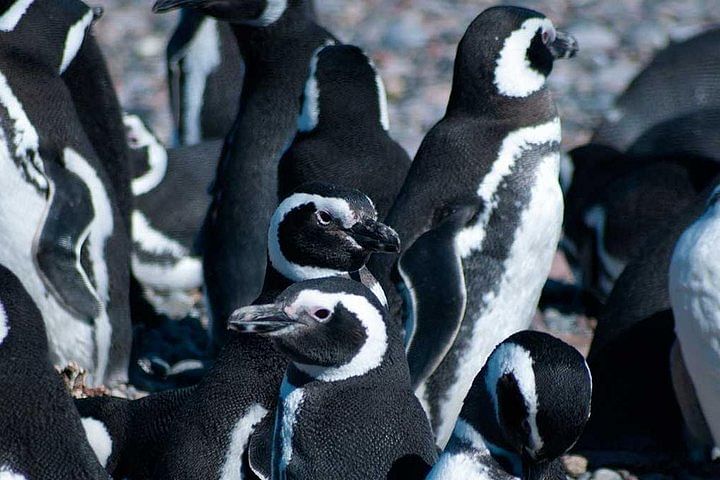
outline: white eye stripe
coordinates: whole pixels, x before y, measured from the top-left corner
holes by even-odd
[[[532,68],[527,57],[527,51],[538,30],[543,31],[555,30],[551,21],[546,18],[532,18],[525,21],[520,28],[512,32],[505,40],[496,64],[494,82],[500,94],[511,97],[525,97],[539,90],[545,85],[546,77]]]

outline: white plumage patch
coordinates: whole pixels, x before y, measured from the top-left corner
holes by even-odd
[[[147,147],[147,154],[149,167],[149,171],[143,175],[132,180],[132,192],[136,196],[144,194],[154,189],[160,184],[166,173],[168,158],[166,149],[147,128],[137,115],[123,115],[123,121],[128,133],[129,143],[131,148],[136,149]]]
[[[486,228],[499,201],[496,194],[502,182],[511,172],[513,166],[526,150],[535,145],[540,145],[553,142],[559,143],[561,139],[561,127],[559,117],[549,122],[535,126],[522,128],[509,133],[502,142],[497,159],[493,162],[491,170],[482,180],[477,191],[478,196],[483,200],[484,209],[475,224],[460,231],[455,240],[457,250],[461,257],[465,258],[481,248],[486,234]],[[557,161],[559,170],[559,157]]]
[[[499,472],[482,462],[484,458],[489,459],[491,455],[482,437],[473,427],[463,420],[459,419],[456,424],[453,436],[448,447],[442,454],[428,476],[426,480],[496,480]],[[468,451],[456,447],[461,443],[468,444],[474,450]],[[502,475],[501,478],[508,475]]]
[[[184,115],[184,124],[185,128],[183,142],[188,145],[199,143],[202,139],[201,124],[201,114],[204,101],[204,94],[208,76],[221,65],[221,56],[220,37],[218,29],[217,20],[205,17],[192,40],[183,52],[184,83],[183,87]],[[180,59],[174,59],[175,69]]]
[[[287,0],[267,0],[265,9],[261,15],[257,19],[243,21],[242,23],[252,26],[263,27],[268,26],[276,22],[284,13],[287,8]]]
[[[315,50],[311,58],[309,66],[309,75],[305,85],[303,103],[300,116],[298,118],[298,132],[308,132],[313,130],[317,127],[319,119],[319,89],[316,75],[317,71],[318,55],[326,45],[323,45]]]
[[[242,469],[242,461],[244,454],[249,442],[250,436],[256,427],[268,413],[268,410],[258,403],[249,408],[245,415],[236,423],[231,433],[229,446],[225,456],[225,460],[220,471],[220,475],[219,480],[243,480]]]
[[[497,390],[497,384],[501,377],[508,374],[512,375],[515,379],[526,406],[528,414],[528,421],[530,428],[529,446],[531,455],[535,455],[543,446],[543,440],[539,432],[536,419],[539,406],[533,367],[533,360],[529,352],[517,344],[506,343],[499,346],[493,353],[488,360],[486,380],[486,387],[490,393],[493,402],[494,410],[498,423],[501,423],[499,416],[500,407],[498,403]]]
[[[132,269],[134,274],[143,285],[162,290],[189,290],[200,287],[203,282],[203,274],[202,263],[199,258],[192,257],[187,248],[152,227],[148,219],[139,210],[134,210],[132,216],[133,240],[143,252],[158,255],[170,255],[176,260],[170,264],[142,262],[135,252],[132,256]]]
[[[277,425],[276,434],[280,434],[280,457],[277,463],[279,467],[281,477],[284,478],[284,473],[292,460],[293,454],[293,447],[292,443],[294,432],[294,428],[297,423],[297,418],[304,399],[304,389],[295,387],[285,378],[282,384],[280,394],[280,401],[282,405],[282,417],[277,420]]]
[[[83,16],[83,17],[70,27],[66,37],[62,60],[59,71],[62,74],[68,67],[77,54],[82,45],[87,30],[93,21],[94,15],[93,11],[90,8]]]
[[[100,463],[103,467],[107,467],[107,462],[112,452],[112,439],[105,425],[100,420],[88,417],[81,420],[88,441]]]
[[[669,271],[669,288],[671,302],[675,319],[675,331],[681,348],[682,356],[696,391],[699,402],[716,447],[720,446],[720,372],[717,367],[720,362],[720,292],[717,287],[720,283],[720,260],[717,254],[717,246],[720,235],[720,205],[714,200],[702,216],[684,232],[675,248]]]
[[[319,267],[299,265],[289,261],[284,255],[280,246],[279,227],[287,214],[297,207],[311,203],[315,205],[317,210],[325,210],[335,218],[340,220],[346,229],[358,222],[357,214],[353,211],[348,202],[343,199],[324,197],[319,195],[302,193],[296,193],[285,199],[276,209],[270,221],[268,236],[268,255],[271,263],[282,275],[295,282],[312,279],[343,275],[346,272]]]
[[[34,0],[16,0],[0,17],[0,31],[8,32],[14,30],[17,25],[26,12],[27,10]]]
[[[0,346],[4,340],[7,336],[9,332],[9,324],[7,314],[4,305],[0,301]]]
[[[525,21],[519,29],[512,32],[505,40],[497,61],[494,76],[494,82],[500,94],[511,97],[525,97],[539,90],[545,85],[546,77],[532,68],[527,56],[527,52],[533,38],[539,29],[543,30],[554,29],[552,22],[546,18],[532,18]]]
[[[304,310],[313,311],[319,307],[333,312],[339,303],[346,309],[355,315],[365,329],[367,338],[357,354],[346,364],[339,367],[324,367],[295,363],[296,367],[317,380],[328,382],[344,380],[353,377],[361,376],[381,365],[384,356],[387,349],[387,334],[381,311],[376,308],[364,297],[356,295],[343,293],[328,293],[315,290],[303,290],[288,308],[291,313]]]
[[[109,272],[105,257],[105,250],[108,239],[112,236],[114,227],[112,205],[104,185],[94,169],[85,158],[71,148],[64,148],[64,159],[66,168],[80,177],[89,189],[94,213],[88,240],[88,249],[93,271],[97,294],[101,301],[102,307],[99,316],[95,318],[95,337],[97,349],[96,381],[102,382],[104,377],[109,355],[112,328],[105,308],[110,296]]]
[[[13,471],[9,466],[5,466],[0,467],[0,480],[28,480],[25,476],[17,473]]]
[[[7,81],[6,77],[0,72],[0,102],[6,109],[12,123],[11,128],[11,140],[15,147],[12,152],[14,156],[24,162],[27,166],[26,173],[34,183],[44,189],[48,189],[48,182],[44,170],[43,162],[38,153],[39,145],[39,138],[36,130],[27,116],[20,102],[14,94]]]
[[[444,394],[445,399],[440,405],[436,435],[440,446],[445,445],[462,406],[462,402],[470,388],[475,377],[496,345],[512,334],[529,326],[544,283],[548,276],[561,231],[563,212],[563,200],[559,182],[559,153],[553,152],[540,159],[531,191],[530,202],[521,214],[520,222],[507,258],[503,264],[504,273],[495,290],[487,293],[483,299],[484,307],[480,312],[472,312],[478,317],[468,319],[473,326],[471,335],[457,362],[462,367],[453,372],[453,378]],[[456,238],[456,247],[463,257],[469,256],[482,248],[487,223],[499,200],[494,196],[500,184],[522,152],[534,144],[538,145],[560,141],[560,124],[558,118],[550,122],[534,127],[526,127],[510,133],[503,142],[497,159],[479,187],[478,192],[486,207],[476,224],[463,230]],[[466,283],[474,280],[466,276]]]

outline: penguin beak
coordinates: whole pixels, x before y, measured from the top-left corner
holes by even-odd
[[[242,333],[265,334],[278,331],[297,323],[286,315],[281,306],[274,304],[269,304],[265,305],[253,305],[241,308],[235,311],[230,317],[228,323],[228,329]]]
[[[398,234],[390,227],[380,222],[373,220],[366,220],[353,225],[348,231],[349,235],[363,248],[373,252],[392,253],[398,253],[400,250],[400,240]]]
[[[206,2],[203,0],[157,0],[152,8],[153,13],[163,13],[171,11],[181,7],[196,8],[201,6]]]
[[[560,31],[556,31],[556,37],[554,41],[547,46],[555,59],[565,59],[572,58],[578,52],[579,48],[577,40],[570,34]]]

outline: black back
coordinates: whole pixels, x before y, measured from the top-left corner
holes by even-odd
[[[679,116],[689,114],[701,109],[717,107],[720,101],[720,87],[718,87],[718,66],[720,66],[720,29],[714,28],[686,41],[671,45],[659,52],[649,65],[635,78],[627,89],[616,102],[615,113],[597,129],[592,142],[612,146],[625,152],[640,136],[658,124]]]
[[[312,181],[321,181],[358,189],[366,193],[375,202],[380,220],[384,218],[393,202],[410,166],[410,159],[402,147],[391,138],[382,122],[386,102],[384,89],[378,84],[378,75],[367,56],[357,47],[349,45],[327,46],[317,54],[315,68],[310,81],[316,82],[318,93],[318,116],[317,125],[305,126],[309,99],[306,97],[301,126],[306,130],[298,133],[291,147],[283,156],[279,165],[278,180],[279,200],[285,199],[298,185]]]
[[[576,449],[590,455],[591,461],[607,462],[612,461],[619,465],[638,462],[655,466],[664,462],[671,462],[686,455],[682,432],[682,418],[673,390],[670,373],[670,351],[675,339],[673,318],[668,289],[668,272],[676,242],[682,234],[704,211],[711,187],[701,194],[668,225],[655,231],[647,243],[642,254],[628,265],[616,283],[598,322],[588,360],[596,387],[593,393],[593,415]],[[608,461],[607,452],[615,453]]]
[[[274,23],[264,28],[232,25],[246,66],[239,113],[231,133],[227,136],[216,175],[213,191],[213,200],[205,220],[202,242],[204,274],[213,321],[213,334],[219,342],[224,335],[225,321],[235,309],[251,302],[260,292],[264,276],[267,244],[266,234],[269,220],[277,203],[277,165],[284,150],[294,136],[303,86],[308,73],[309,60],[314,50],[329,40],[331,35],[312,21],[308,15],[305,0],[288,1],[287,11]]]
[[[0,265],[0,330],[3,334],[0,343],[0,387],[3,393],[0,397],[0,471],[10,471],[31,478],[84,479],[108,479],[107,474],[99,463],[86,439],[80,417],[64,384],[48,359],[48,344],[41,314],[15,275],[4,267]]]

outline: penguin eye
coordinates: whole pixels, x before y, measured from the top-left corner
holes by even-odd
[[[331,312],[327,309],[317,309],[313,314],[314,317],[319,320],[325,320],[330,317]]]
[[[332,217],[328,212],[321,210],[316,213],[316,217],[318,221],[321,225],[327,225],[332,221]]]

